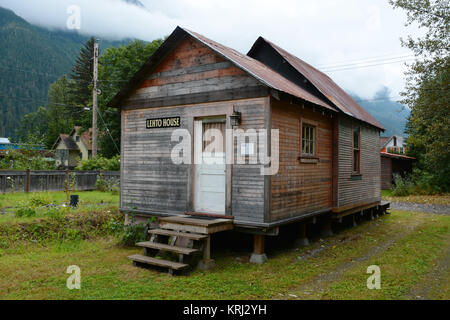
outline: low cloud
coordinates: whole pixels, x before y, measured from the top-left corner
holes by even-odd
[[[371,98],[382,86],[390,87],[393,96],[397,96],[404,86],[403,73],[405,69],[402,63],[382,64],[385,58],[410,54],[406,49],[401,47],[399,38],[412,30],[406,30],[403,24],[406,18],[402,11],[392,9],[385,0],[333,0],[311,1],[286,0],[282,1],[264,0],[230,0],[226,1],[206,0],[139,0],[145,5],[146,10],[121,0],[41,0],[37,1],[15,0],[0,0],[0,6],[9,8],[31,23],[51,28],[66,29],[68,16],[67,9],[70,5],[77,5],[81,10],[81,33],[92,34],[105,38],[137,38],[150,41],[170,34],[177,25],[191,29],[242,52],[246,53],[259,35],[264,36],[312,65],[328,67],[340,63],[347,65],[347,70],[332,71],[328,73],[338,84],[362,97]],[[354,60],[377,57],[381,63],[375,66],[364,68],[355,68]]]

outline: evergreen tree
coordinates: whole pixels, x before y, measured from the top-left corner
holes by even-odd
[[[409,152],[419,160],[419,167],[422,171],[423,175],[429,177],[429,182],[443,191],[450,191],[450,93],[449,89],[450,75],[450,35],[449,31],[450,25],[450,8],[447,0],[391,0],[390,2],[394,7],[406,10],[408,19],[406,26],[415,23],[427,30],[424,37],[415,39],[411,37],[401,41],[403,45],[413,50],[417,58],[417,62],[413,63],[407,73],[407,83],[406,90],[403,94],[405,98],[403,102],[410,107],[411,113],[407,125],[407,132],[410,136],[408,142]]]

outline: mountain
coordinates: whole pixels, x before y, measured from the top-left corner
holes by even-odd
[[[377,92],[374,98],[369,100],[365,100],[355,95],[352,96],[360,105],[385,127],[386,131],[381,136],[389,136],[396,135],[405,136],[405,126],[410,113],[409,109],[404,106],[403,105],[391,100],[388,88],[384,88]]]
[[[136,6],[144,9],[145,7],[140,1],[136,0],[122,0],[125,2]]]
[[[10,10],[0,7],[0,136],[14,138],[14,132],[24,115],[37,110],[39,106],[43,106],[46,102],[49,85],[58,79],[62,75],[70,72],[72,65],[82,46],[90,37],[73,32],[47,30],[30,24]],[[104,49],[110,46],[126,43],[126,41],[111,42],[107,41],[100,41],[100,47]]]

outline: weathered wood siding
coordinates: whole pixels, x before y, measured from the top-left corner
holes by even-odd
[[[166,117],[181,117],[181,129],[187,129],[193,138],[194,119],[201,117],[227,115],[227,129],[231,128],[228,120],[234,109],[242,113],[241,129],[256,129],[265,127],[264,118],[268,92],[267,88],[216,53],[202,44],[190,38],[186,38],[158,66],[126,101],[122,109],[122,169],[121,210],[148,213],[180,214],[193,210],[194,166],[189,164],[175,165],[171,159],[171,151],[179,142],[171,141],[172,129],[146,129],[146,119]],[[227,166],[226,214],[232,214],[237,221],[262,222],[264,218],[264,176],[260,176],[260,167],[248,164]],[[193,157],[193,142],[191,148]]]
[[[384,190],[391,189],[392,185],[392,159],[390,158],[385,157],[381,157],[381,186],[382,190]]]
[[[196,103],[228,100],[261,96],[263,91],[267,93],[267,89],[258,81],[201,43],[191,38],[186,38],[157,67],[154,71],[150,73],[135,92],[125,104],[127,108],[139,108],[169,106]]]
[[[345,116],[339,116],[338,144],[338,206],[341,207],[363,203],[376,202],[381,200],[381,182],[380,159],[380,147],[379,149],[380,134],[379,130],[363,123]],[[361,176],[352,176],[353,141],[353,124],[361,127],[361,139],[360,170]]]
[[[333,132],[332,119],[312,110],[298,106],[272,100],[272,112],[271,117],[272,129],[278,129],[280,138],[279,151],[279,173],[271,177],[271,194],[270,221],[274,221],[306,214],[332,207],[332,146]],[[317,163],[302,163],[299,159],[301,152],[301,119],[317,122]]]
[[[182,214],[193,209],[193,191],[194,180],[193,165],[187,164],[178,165],[172,162],[171,156],[172,148],[180,142],[171,140],[173,129],[146,129],[146,119],[165,117],[181,117],[181,129],[186,129],[193,138],[194,119],[203,117],[223,115],[227,116],[227,128],[229,128],[229,121],[228,116],[232,114],[234,104],[235,110],[242,113],[242,124],[239,128],[264,128],[264,110],[266,106],[266,98],[250,99],[170,107],[129,110],[122,111],[123,122],[122,161],[122,210],[149,213]],[[232,178],[230,193],[231,208],[225,212],[234,216],[236,220],[254,222],[262,222],[264,218],[264,176],[260,176],[260,167],[248,164],[232,165],[232,172],[228,172]],[[191,144],[193,163],[193,144]]]

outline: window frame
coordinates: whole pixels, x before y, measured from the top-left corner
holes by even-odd
[[[352,123],[352,132],[351,136],[352,142],[352,175],[361,175],[361,135],[362,129],[360,124],[356,125]],[[355,129],[358,128],[359,130],[358,135],[359,133],[358,139],[359,137],[358,145],[359,143],[357,150],[355,147]],[[358,167],[356,171],[355,170],[355,153],[356,149],[358,152]]]
[[[300,157],[303,158],[317,158],[318,152],[318,122],[314,121],[308,119],[300,118],[300,135],[299,133],[300,139]],[[304,126],[308,126],[313,128],[313,152],[312,154],[306,153],[303,152],[303,128]]]

